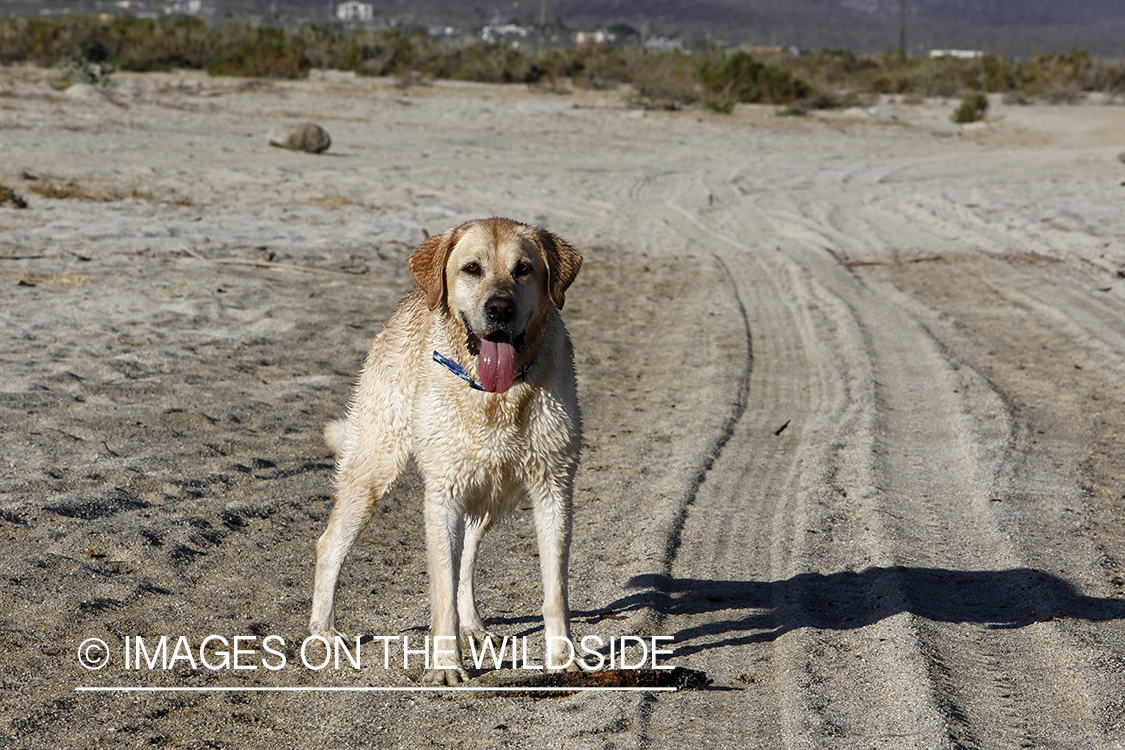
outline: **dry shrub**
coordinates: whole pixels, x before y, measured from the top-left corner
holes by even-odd
[[[5,185],[0,184],[0,205],[10,204],[16,208],[27,208],[27,201],[15,191]]]
[[[93,280],[89,275],[74,273],[48,274],[40,274],[32,272],[24,272],[17,275],[17,283],[21,286],[33,287],[41,285],[55,286],[65,290],[75,286],[88,283]]]
[[[502,44],[450,44],[440,55],[430,54],[403,67],[412,67],[437,78],[499,83],[525,83],[537,81],[538,76],[533,74],[533,62],[525,51]]]
[[[129,190],[92,188],[83,186],[73,180],[63,180],[56,178],[45,178],[27,186],[29,190],[46,198],[62,200],[88,200],[98,202],[110,202],[127,199],[156,202],[158,199],[153,193],[135,188]],[[169,201],[176,205],[192,205],[191,199],[184,197],[178,197]]]
[[[642,63],[636,66],[633,71],[632,84],[636,95],[642,103],[649,106],[664,107],[694,103],[700,99],[701,89],[695,78],[695,63],[691,58],[678,52],[645,55]]]
[[[30,185],[28,189],[44,197],[54,199],[66,199],[89,200],[101,202],[111,201],[115,198],[102,191],[93,191],[82,187],[73,181],[60,182],[50,181],[44,181],[38,184]]]
[[[1073,104],[1081,102],[1086,97],[1077,81],[1064,81],[1046,87],[1039,93],[1049,104]]]
[[[370,208],[362,199],[357,199],[339,192],[335,191],[313,199],[318,203],[327,209],[338,210],[346,206],[354,206],[364,208]]]
[[[638,47],[619,49],[607,47],[581,49],[576,55],[576,68],[572,78],[574,84],[581,88],[599,90],[610,90],[633,81],[637,70],[645,63],[645,51]]]
[[[303,45],[286,38],[285,30],[260,27],[256,29],[248,29],[245,37],[232,48],[221,53],[207,65],[209,75],[226,75],[273,78],[298,78],[306,74],[311,65],[304,55]]]
[[[1093,59],[1086,53],[1077,51],[1066,54],[1042,54],[1020,60],[997,54],[988,54],[972,59],[944,58],[905,58],[895,54],[859,56],[847,51],[836,50],[797,57],[779,56],[771,61],[777,66],[794,72],[819,90],[904,94],[930,97],[953,98],[981,91],[1008,95],[1014,101],[1040,99],[1074,103],[1089,91],[1125,92],[1125,63]]]
[[[1114,94],[1125,94],[1125,59],[1112,63],[1102,61],[1081,73],[1081,88],[1086,91],[1099,91]]]
[[[432,81],[417,70],[409,70],[395,76],[395,87],[401,90],[407,91],[415,87],[425,87],[432,86]]]

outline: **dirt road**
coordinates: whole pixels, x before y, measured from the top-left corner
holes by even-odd
[[[1,745],[19,747],[414,747],[1125,748],[1125,210],[1125,109],[1119,106],[995,107],[992,122],[955,132],[946,120],[953,103],[891,104],[896,121],[850,112],[789,119],[752,107],[727,117],[696,112],[642,113],[613,93],[537,94],[514,88],[442,84],[402,91],[387,82],[330,78],[283,84],[208,78],[194,74],[125,76],[111,99],[54,94],[39,71],[0,69],[0,181],[29,198],[29,208],[0,207],[0,425],[0,527],[7,552],[0,566]],[[427,231],[489,213],[543,223],[584,250],[588,261],[563,311],[576,346],[587,439],[577,486],[571,597],[577,636],[674,636],[670,663],[707,672],[710,688],[676,693],[590,693],[560,697],[372,692],[80,692],[77,687],[409,687],[421,668],[383,670],[380,641],[366,641],[364,669],[298,666],[311,589],[312,549],[329,512],[331,459],[318,428],[340,413],[369,339],[410,284],[404,257]],[[345,568],[339,603],[342,630],[420,640],[428,622],[417,478],[384,503]],[[486,539],[478,588],[485,620],[498,634],[534,638],[540,633],[534,534],[522,512]],[[193,649],[210,635],[284,638],[287,667],[212,670],[182,658],[168,669],[125,669],[124,638],[184,637]],[[316,119],[334,138],[321,157],[269,148],[264,135],[274,124]],[[87,672],[75,655],[89,637],[110,645],[110,665]]]

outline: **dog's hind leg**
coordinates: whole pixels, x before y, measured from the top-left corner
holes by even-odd
[[[349,550],[368,523],[374,506],[390,490],[409,459],[409,442],[406,434],[398,435],[385,431],[378,431],[382,434],[362,435],[353,450],[341,460],[337,470],[336,501],[326,529],[318,541],[314,589],[309,628],[311,633],[330,637],[337,634],[335,626],[335,595],[342,565]]]

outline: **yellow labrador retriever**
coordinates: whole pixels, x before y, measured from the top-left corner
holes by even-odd
[[[571,530],[573,480],[580,456],[581,428],[571,345],[559,311],[582,263],[579,252],[547,230],[493,217],[460,225],[427,240],[408,257],[417,287],[401,301],[370,349],[345,420],[328,425],[325,438],[337,453],[336,503],[318,544],[310,632],[328,636],[335,635],[335,592],[344,557],[368,522],[375,504],[388,492],[412,456],[425,479],[424,515],[431,596],[432,667],[423,677],[425,683],[455,685],[468,678],[461,661],[460,634],[480,640],[488,636],[474,598],[474,567],[479,541],[491,525],[523,497],[533,506],[544,592],[543,612],[549,664],[565,664],[564,644],[553,638],[570,637],[567,571]]]

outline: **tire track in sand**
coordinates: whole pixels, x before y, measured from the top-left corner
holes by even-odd
[[[780,740],[785,747],[816,747],[819,738],[863,738],[873,746],[892,746],[941,736],[941,726],[930,703],[909,620],[898,600],[894,572],[855,580],[847,571],[868,566],[880,548],[870,542],[840,546],[835,537],[863,537],[880,524],[878,515],[851,512],[868,501],[852,488],[872,483],[858,475],[870,470],[861,459],[871,447],[848,436],[869,435],[875,407],[861,335],[843,305],[799,266],[768,250],[733,239],[753,234],[721,230],[683,210],[684,197],[675,195],[667,200],[665,215],[674,232],[702,239],[725,257],[748,308],[755,353],[749,408],[691,506],[678,555],[666,580],[655,583],[668,595],[669,632],[676,634],[677,654],[690,655],[722,685],[740,688],[730,692],[678,698],[692,704],[683,714],[705,720],[713,739],[717,727],[726,727],[729,742],[745,741],[749,727],[762,743]],[[853,596],[882,603],[893,614],[877,618],[857,636],[859,608],[835,599],[832,590],[843,587]],[[669,712],[652,710],[646,739],[680,737],[692,731]],[[846,695],[859,690],[881,710],[848,713]],[[729,716],[754,715],[754,722],[730,722]]]
[[[860,265],[849,274],[857,283],[833,285],[869,321],[877,321],[882,305],[903,316],[899,324],[866,326],[876,347],[884,447],[879,461],[882,483],[897,510],[891,536],[901,563],[928,575],[908,578],[907,595],[920,618],[927,660],[956,747],[1035,746],[1100,747],[1121,738],[1119,655],[1123,605],[1110,597],[1120,591],[1092,579],[1087,570],[1119,570],[1120,534],[1090,529],[1098,507],[1083,501],[1083,483],[1107,485],[1106,470],[1098,480],[1083,479],[1084,450],[1120,432],[1122,365],[1119,313],[1099,317],[1087,295],[1075,294],[1077,280],[1061,269],[984,259],[977,253],[951,248],[953,264]],[[924,235],[928,224],[869,207],[863,214],[870,232],[853,219],[850,239]],[[1101,402],[1112,401],[1094,429],[1084,433],[1068,425],[1090,421],[1082,394],[1092,385],[1069,360],[1077,357],[1099,374]],[[964,242],[1006,257],[1012,240],[970,234]],[[842,271],[806,246],[802,254],[823,265],[825,275]],[[937,212],[933,221],[948,226],[948,212]],[[913,346],[902,333],[904,328],[919,334]],[[932,599],[935,591],[947,591],[946,601]],[[1023,288],[1050,299],[1035,301]]]
[[[747,308],[755,352],[748,407],[692,501],[668,575],[649,582],[665,596],[662,611],[679,649],[724,684],[749,684],[748,689],[692,698],[691,717],[707,717],[712,736],[722,717],[753,712],[757,737],[779,739],[786,747],[928,747],[1101,746],[1114,737],[1113,707],[1120,683],[1083,665],[1090,641],[1055,619],[1101,620],[1122,616],[1110,600],[1081,596],[1062,576],[1028,567],[996,500],[1044,482],[1027,459],[1028,426],[1003,389],[956,357],[931,330],[935,313],[892,286],[867,280],[825,249],[841,238],[831,223],[847,215],[852,244],[877,238],[855,214],[836,207],[813,223],[791,207],[746,205],[729,187],[731,178],[709,179],[708,191],[680,174],[662,194],[664,227],[723,256]],[[657,738],[690,735],[692,729],[655,704],[644,711],[643,745],[657,746]],[[745,241],[770,223],[785,224],[784,252]],[[691,196],[720,196],[721,211],[691,209]],[[729,739],[746,738],[746,725],[735,722]],[[1070,489],[1057,481],[1048,491],[1064,498]],[[1044,336],[1059,325],[1040,315]],[[1112,663],[1111,649],[1101,648],[1100,662]]]

